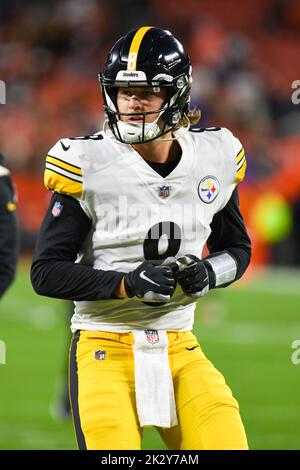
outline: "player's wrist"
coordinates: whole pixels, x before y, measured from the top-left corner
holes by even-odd
[[[123,283],[122,284],[124,291],[126,297],[131,298],[135,296],[136,294],[135,288],[134,285],[133,272],[128,272],[130,273],[126,274],[122,280]]]
[[[236,279],[237,271],[237,260],[226,251],[224,251],[216,254],[210,255],[206,257],[203,261],[207,269],[209,275],[210,289],[225,286],[231,283]]]
[[[115,291],[114,290],[114,294],[117,298],[124,299],[122,298],[127,298],[127,295],[124,282],[124,277],[123,277],[120,282]]]
[[[216,276],[214,271],[210,263],[205,260],[203,260],[203,263],[206,269],[209,281],[209,289],[211,289],[215,288],[216,284]]]

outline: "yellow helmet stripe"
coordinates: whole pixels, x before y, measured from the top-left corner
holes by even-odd
[[[136,66],[139,49],[143,38],[147,31],[153,27],[151,26],[146,26],[139,28],[139,29],[135,34],[132,40],[132,42],[130,48],[128,58],[127,71],[136,71]]]

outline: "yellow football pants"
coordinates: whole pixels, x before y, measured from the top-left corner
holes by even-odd
[[[136,409],[134,376],[133,335],[129,333],[96,332],[83,330],[75,333],[72,341],[70,353],[70,393],[74,423],[79,449],[131,450],[140,449],[143,430],[139,425]],[[169,358],[173,381],[179,426],[169,428],[157,428],[168,449],[196,450],[207,449],[248,449],[247,440],[239,412],[239,407],[223,377],[205,356],[200,347],[195,336],[190,332],[178,333],[169,331]]]

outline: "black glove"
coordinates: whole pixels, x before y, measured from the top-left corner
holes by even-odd
[[[177,260],[181,265],[176,275],[176,278],[185,294],[189,296],[197,298],[201,297],[207,293],[210,287],[210,283],[209,274],[208,270],[204,262],[194,255],[189,254]]]
[[[134,271],[130,272],[124,276],[124,284],[126,293],[128,297],[135,297],[143,298],[149,301],[169,301],[171,296],[174,292],[176,284],[171,267],[161,265],[162,261],[150,260],[152,261],[145,261],[137,267]]]

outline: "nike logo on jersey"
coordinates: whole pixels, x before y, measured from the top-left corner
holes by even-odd
[[[64,151],[66,151],[70,148],[70,144],[69,146],[65,146],[63,142],[61,140],[60,142],[62,147]]]
[[[157,286],[159,286],[161,285],[155,282],[149,278],[143,273],[147,272],[145,270],[141,272],[140,275],[141,278]]]
[[[190,348],[186,348],[186,350],[191,351],[199,347],[198,345],[195,346]]]

